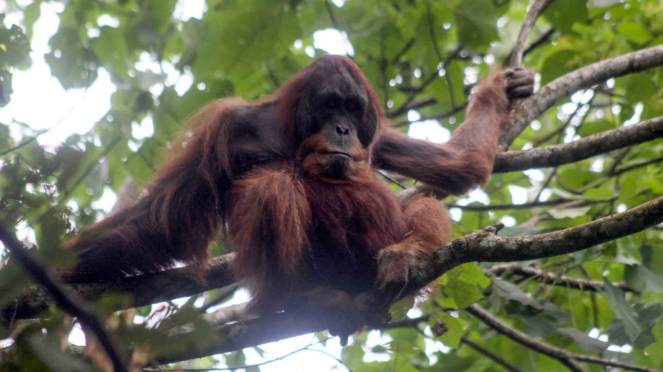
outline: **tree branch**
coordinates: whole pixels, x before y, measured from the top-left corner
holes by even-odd
[[[467,205],[447,204],[447,208],[457,208],[464,211],[481,212],[496,210],[513,210],[537,208],[538,207],[555,206],[569,203],[565,207],[579,207],[591,204],[595,204],[607,202],[611,200],[599,200],[567,199],[562,198],[558,199],[539,202],[532,202],[520,204],[506,204],[484,205]]]
[[[467,102],[453,108],[442,113],[431,115],[426,116],[426,115],[421,116],[418,121],[403,121],[391,125],[395,128],[413,124],[413,123],[422,122],[428,120],[436,120],[445,118],[450,117],[463,110],[467,107]]]
[[[615,129],[580,139],[570,143],[554,145],[522,151],[510,151],[497,154],[492,173],[503,173],[538,168],[552,167],[572,163],[619,149],[658,139],[663,137],[663,117],[653,118],[634,125]]]
[[[409,279],[408,285],[404,288],[402,297],[414,293],[449,270],[463,263],[476,261],[483,262],[495,262],[529,260],[576,252],[612,240],[644,230],[663,221],[663,197],[624,212],[572,228],[550,233],[524,237],[510,238],[503,238],[496,235],[498,228],[490,227],[457,239],[443,245],[427,259],[420,263]],[[247,321],[223,325],[218,328],[219,340],[216,344],[200,349],[185,345],[176,353],[156,356],[160,363],[168,363],[237,350],[299,335],[323,330],[327,322],[321,314],[299,314],[295,316],[285,313],[280,313],[267,318],[258,318]],[[356,305],[370,314],[375,303],[379,303],[379,293],[364,293],[357,296]],[[174,338],[173,343],[184,342],[179,338]]]
[[[465,337],[460,339],[460,343],[465,344],[480,353],[502,366],[507,370],[513,372],[523,372],[519,369],[499,356],[490,351],[478,344],[470,340]]]
[[[523,53],[523,57],[529,54],[540,46],[547,42],[554,33],[556,31],[555,28],[550,28],[550,29],[541,35],[538,39],[534,41],[525,49]]]
[[[441,246],[428,258],[420,263],[416,270],[412,272],[407,286],[403,289],[402,297],[416,292],[454,267],[467,262],[508,262],[530,260],[572,253],[586,249],[614,239],[633,234],[663,222],[663,196],[621,213],[599,219],[589,223],[562,230],[544,234],[522,237],[500,237],[496,235],[501,226],[489,227],[454,240]],[[272,316],[224,325],[218,328],[219,342],[201,349],[185,343],[184,339],[174,336],[173,342],[183,342],[182,347],[176,354],[158,355],[156,359],[163,363],[185,360],[236,350],[294,336],[323,330],[328,322],[319,314],[293,314],[279,313]],[[178,280],[193,282],[184,268],[149,275],[124,279],[122,286],[137,297],[141,297],[139,288],[145,288],[146,283],[169,292],[160,297],[161,302],[166,296],[181,297],[185,291],[176,285]],[[369,320],[375,314],[375,305],[381,301],[380,293],[368,292],[356,296],[355,305],[364,311]],[[208,278],[223,287],[231,284],[228,266],[230,262],[227,255],[216,262],[215,270],[224,278],[217,279],[214,272],[208,273]],[[190,292],[212,289],[212,285],[190,285],[184,288]],[[158,284],[161,276],[168,278],[164,283],[170,283],[174,288],[162,287]],[[152,292],[143,301],[156,298],[156,293]],[[133,286],[128,285],[126,281],[132,281]]]
[[[523,53],[525,49],[525,44],[531,30],[543,7],[546,0],[534,0],[530,7],[530,8],[524,21],[513,49],[508,59],[505,63],[505,66],[512,67],[520,66],[522,62]]]
[[[550,345],[535,339],[515,329],[504,323],[492,314],[477,304],[472,304],[465,310],[469,313],[477,318],[494,330],[530,348],[563,362],[573,371],[583,371],[574,361],[579,361],[615,367],[628,370],[647,372],[660,372],[650,368],[591,356],[573,353]]]
[[[330,21],[335,29],[341,31],[340,25],[339,24],[335,16],[332,6],[329,1],[330,0],[325,0],[324,2],[328,13],[330,18]]]
[[[592,64],[576,70],[553,81],[542,88],[532,96],[524,100],[515,108],[511,125],[508,129],[502,132],[500,140],[500,149],[506,149],[530,123],[534,119],[551,107],[560,100],[579,90],[591,87],[608,79],[646,70],[663,64],[663,44],[654,47],[634,52]]]
[[[520,237],[500,237],[496,235],[499,228],[489,227],[454,240],[441,246],[413,272],[408,285],[403,291],[403,295],[414,293],[452,268],[467,262],[509,262],[530,260],[572,253],[632,234],[663,222],[663,197],[615,215],[608,216],[586,224],[545,234]],[[84,298],[92,300],[104,293],[123,292],[134,296],[132,307],[143,306],[168,299],[188,296],[205,291],[230,285],[235,283],[229,267],[232,260],[232,254],[214,258],[208,268],[207,277],[209,281],[204,285],[192,279],[187,267],[152,274],[126,278],[110,283],[81,285],[73,286]],[[17,308],[11,307],[4,309],[3,314],[9,319],[14,313],[16,318],[34,317],[40,311],[46,308],[50,298],[37,290],[22,298]],[[365,300],[369,303],[373,299],[369,296]]]
[[[190,268],[184,267],[156,273],[125,278],[111,282],[88,284],[76,284],[71,286],[84,300],[91,301],[99,299],[102,295],[118,293],[128,294],[132,296],[132,302],[117,310],[143,306],[172,299],[190,296],[210,290],[231,285],[236,282],[229,267],[234,255],[230,254],[213,258],[207,266],[205,284],[197,280],[191,275]],[[5,319],[28,319],[37,317],[40,313],[48,309],[48,304],[54,301],[48,291],[41,287],[37,287],[21,298],[14,304],[2,310],[0,318]]]
[[[89,328],[99,341],[112,363],[116,372],[128,372],[128,359],[122,349],[118,347],[116,340],[107,332],[101,320],[76,294],[61,284],[58,277],[49,271],[36,259],[31,254],[4,225],[0,223],[0,239],[12,255],[33,278],[36,282],[48,291],[59,306],[73,316],[78,318],[81,324]]]
[[[483,271],[487,275],[500,276],[508,272],[527,278],[532,278],[545,284],[556,285],[569,288],[592,292],[603,291],[604,282],[596,280],[588,280],[564,276],[560,276],[556,274],[544,271],[536,267],[528,266],[523,266],[516,263],[511,264],[497,265]],[[614,286],[626,292],[637,292],[624,283],[613,283]]]

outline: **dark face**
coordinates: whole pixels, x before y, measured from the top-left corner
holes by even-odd
[[[315,155],[315,161],[318,167],[317,172],[321,173],[325,178],[338,179],[346,179],[351,177],[355,163],[366,161],[367,148],[372,141],[377,129],[377,115],[370,101],[365,87],[354,80],[352,76],[346,72],[342,71],[330,76],[311,91],[306,100],[302,102],[296,116],[296,133],[299,141],[301,141],[300,152],[309,155]],[[314,160],[308,159],[309,163]]]

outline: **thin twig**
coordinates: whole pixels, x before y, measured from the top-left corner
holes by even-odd
[[[520,31],[512,52],[511,57],[505,64],[506,66],[513,67],[521,66],[523,54],[525,48],[525,44],[528,36],[544,4],[548,0],[535,0],[531,5]]]
[[[426,1],[426,9],[429,32],[433,46],[433,48],[437,56],[439,61],[443,64],[443,68],[446,68],[447,62],[443,58],[438,44],[437,37],[434,26],[434,21],[432,12],[430,8],[430,1]],[[445,79],[446,79],[450,95],[450,101],[452,108],[456,108],[455,96],[453,87],[453,83],[451,78],[451,74],[445,74]]]
[[[555,176],[558,168],[554,168],[553,170],[541,186],[537,194],[533,200],[533,201],[535,205],[539,204],[539,200],[543,192],[549,185],[552,180]]]
[[[428,120],[437,120],[446,118],[450,117],[463,110],[467,107],[467,101],[461,105],[451,109],[445,112],[438,114],[426,116],[420,116],[419,120],[413,121],[405,121],[393,124],[392,127],[396,128],[405,126],[409,125],[413,123],[422,122]]]
[[[525,346],[558,360],[567,365],[572,371],[584,371],[574,361],[579,361],[615,367],[628,370],[647,372],[661,372],[651,368],[639,366],[632,364],[585,355],[573,353],[568,351],[545,343],[533,338],[518,330],[504,323],[495,316],[477,304],[472,304],[465,310],[480,320],[494,330]]]
[[[340,31],[341,31],[341,29],[337,20],[335,16],[334,12],[330,3],[329,0],[325,0],[325,5],[330,18],[330,20],[334,28]]]
[[[554,199],[556,200],[551,200],[537,203],[533,202],[520,204],[506,204],[484,205],[460,205],[451,203],[447,204],[447,208],[453,208],[460,209],[466,211],[482,212],[496,210],[509,210],[528,209],[536,207],[553,206],[575,201],[571,199]]]
[[[586,105],[579,103],[573,113],[571,113],[563,125],[558,128],[543,138],[534,142],[532,147],[538,147],[542,144],[548,141],[554,137],[562,134],[571,122],[583,107]]]
[[[527,47],[523,53],[523,57],[526,56],[532,52],[540,46],[547,42],[554,33],[556,31],[555,28],[551,28],[540,36],[540,37]]]
[[[48,132],[49,130],[53,128],[53,127],[47,129],[39,131],[32,137],[16,146],[6,150],[2,152],[0,152],[0,157],[1,157],[14,151],[18,150],[23,147],[28,145],[33,142],[41,135]]]
[[[176,372],[180,371],[185,372],[195,372],[218,371],[232,371],[242,369],[247,369],[255,368],[282,360],[299,352],[309,350],[314,351],[312,350],[320,351],[315,349],[310,349],[311,347],[325,342],[333,337],[330,337],[325,339],[308,345],[276,358],[263,362],[255,364],[231,367],[215,368],[177,368],[173,369],[153,368],[144,368],[143,371],[148,372]],[[339,361],[341,363],[345,366],[345,362]]]
[[[612,175],[613,176],[621,175],[622,174],[633,170],[639,168],[643,167],[663,161],[663,157],[659,157],[651,160],[636,164],[619,169],[615,171]]]
[[[414,44],[415,40],[415,38],[410,38],[406,43],[400,51],[392,58],[392,62],[391,63],[395,65],[395,64],[399,63],[401,58],[409,51]]]
[[[411,110],[437,103],[437,100],[433,98],[429,98],[419,102],[413,102],[419,92],[421,92],[439,76],[439,72],[447,67],[449,63],[458,57],[463,47],[462,45],[458,45],[452,54],[449,55],[441,64],[421,85],[418,91],[413,91],[399,108],[391,112],[387,113],[387,117],[392,118],[406,113]]]
[[[514,372],[524,372],[513,365],[497,355],[478,344],[470,340],[465,337],[462,337],[460,342],[469,346],[485,356],[499,364],[509,371]]]
[[[531,266],[525,266],[515,263],[508,264],[496,265],[483,271],[487,275],[501,276],[508,272],[526,278],[532,278],[545,284],[560,286],[564,286],[573,289],[591,292],[603,291],[604,285],[602,281],[576,278],[544,271],[539,268]],[[614,286],[626,292],[637,292],[632,288],[628,287],[625,283],[613,283]]]
[[[234,295],[234,294],[239,287],[238,283],[234,283],[227,287],[220,290],[216,297],[212,299],[201,308],[201,312],[207,312],[208,309],[221,303],[222,303]]]
[[[376,171],[384,178],[389,181],[396,184],[397,185],[403,189],[407,189],[407,186],[406,186],[397,180],[387,174],[383,171],[381,170]]]

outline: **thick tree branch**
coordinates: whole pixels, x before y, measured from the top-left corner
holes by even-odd
[[[206,282],[202,283],[193,277],[188,267],[174,269],[153,274],[124,278],[113,282],[71,285],[80,295],[84,300],[93,301],[99,299],[103,294],[124,293],[132,296],[132,302],[117,310],[143,306],[172,299],[189,296],[233,284],[235,280],[230,269],[230,263],[235,255],[229,254],[212,259],[207,267]],[[38,287],[19,299],[16,304],[4,309],[0,314],[0,318],[9,319],[20,319],[35,318],[42,312],[48,309],[48,304],[52,302],[52,296],[43,287]]]
[[[626,211],[575,227],[550,233],[524,237],[506,238],[495,235],[499,228],[491,227],[454,240],[442,246],[412,272],[409,283],[403,291],[403,296],[413,293],[454,267],[467,262],[508,262],[537,259],[576,252],[614,239],[633,234],[663,222],[663,196]],[[181,350],[176,354],[158,355],[156,359],[163,363],[190,359],[239,349],[307,333],[323,330],[328,322],[319,314],[292,314],[280,313],[273,316],[224,325],[218,328],[219,342],[202,349],[184,343],[182,339],[174,336],[173,342],[183,342]],[[166,291],[158,300],[194,294],[190,292],[212,289],[212,285],[194,285],[185,270],[178,269],[148,276],[129,278],[121,286],[140,299],[141,288],[149,286],[160,288],[163,279]],[[228,270],[229,258],[225,257],[212,266],[215,271],[208,273],[208,278],[220,286],[226,286],[232,283]],[[358,308],[365,309],[368,316],[375,315],[374,304],[380,303],[380,293],[363,293],[354,300]],[[156,293],[151,291],[151,295],[141,299],[142,303],[156,300]],[[189,286],[179,287],[179,281],[189,282]],[[216,271],[222,278],[215,278]]]
[[[480,320],[494,330],[528,347],[546,355],[559,360],[567,365],[571,370],[578,371],[582,371],[575,361],[585,362],[615,367],[628,370],[647,372],[660,372],[658,370],[622,362],[569,352],[563,349],[552,346],[531,337],[515,329],[504,323],[492,314],[477,304],[472,304],[465,310]]]
[[[484,262],[507,262],[531,260],[576,252],[614,239],[633,234],[663,222],[663,198],[659,198],[626,211],[575,227],[545,234],[522,237],[507,238],[496,236],[496,227],[490,227],[457,239],[443,245],[428,259],[421,263],[410,279],[409,284],[402,294],[414,293],[452,268],[463,263],[475,261]],[[192,279],[186,268],[176,269],[154,274],[129,278],[110,283],[74,287],[87,299],[95,299],[103,293],[116,292],[124,292],[134,296],[133,306],[141,306],[168,299],[191,295],[216,288],[228,286],[234,282],[229,266],[233,256],[227,255],[214,260],[209,267],[207,284],[203,285]],[[46,307],[51,298],[35,291],[20,300],[18,308],[5,309],[3,313],[9,319],[14,313],[18,319],[34,316]],[[369,293],[363,300],[367,305],[376,300]]]
[[[618,77],[628,74],[642,71],[663,64],[663,45],[653,47],[592,64],[574,71],[553,81],[542,88],[532,96],[524,100],[515,108],[510,128],[502,132],[500,140],[500,149],[506,149],[530,123],[534,119],[551,107],[560,100],[578,90],[587,88],[600,83],[610,78]]]
[[[520,171],[535,168],[553,167],[576,162],[590,157],[661,138],[663,138],[663,117],[653,118],[635,125],[619,128],[583,138],[570,143],[554,145],[522,151],[510,151],[497,154],[492,173],[502,173],[514,171]]]
[[[663,196],[621,213],[609,216],[578,226],[549,233],[522,237],[500,237],[495,234],[499,228],[490,227],[459,238],[443,245],[426,260],[421,263],[411,277],[404,294],[414,293],[452,268],[467,262],[510,262],[532,260],[562,255],[579,251],[638,232],[663,222]]]
[[[412,272],[407,286],[403,291],[403,296],[413,293],[453,268],[463,263],[476,261],[483,262],[495,262],[529,260],[576,252],[612,240],[641,231],[647,228],[663,222],[663,197],[621,213],[575,227],[551,233],[515,238],[503,238],[496,235],[498,228],[490,227],[457,239],[443,245],[426,260],[420,263],[416,271]],[[254,319],[247,321],[223,325],[218,328],[219,342],[202,349],[197,349],[192,345],[184,345],[176,354],[160,355],[155,358],[162,363],[180,361],[236,350],[294,336],[323,330],[327,321],[319,314],[298,314],[294,316],[284,313],[279,313],[271,317]],[[365,310],[368,315],[373,314],[373,304],[379,303],[379,293],[365,293],[358,296],[355,301],[357,307]],[[172,342],[185,342],[178,338],[174,338]]]
[[[270,317],[258,318],[240,322],[219,326],[217,330],[219,341],[213,344],[204,346],[182,335],[172,336],[172,343],[180,345],[177,351],[171,353],[156,355],[155,360],[160,364],[172,363],[199,358],[228,352],[293,337],[304,334],[321,331],[325,329],[326,320],[318,314],[299,314],[295,317],[284,313],[278,313]]]
[[[609,152],[663,138],[663,116],[644,121],[635,125],[619,128],[583,138],[570,143],[554,145],[522,151],[497,152],[492,173],[505,173],[537,168],[552,167],[568,164]],[[443,198],[447,196],[441,194],[433,187],[426,185],[419,185],[399,192],[400,197],[406,200],[417,194],[424,194]],[[663,161],[663,157],[661,157],[614,171],[610,176],[615,176],[637,168]],[[508,209],[508,207],[496,208],[489,206],[485,208],[468,206],[462,209],[473,210]]]

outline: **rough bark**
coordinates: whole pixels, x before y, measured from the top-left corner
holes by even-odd
[[[603,82],[610,78],[618,77],[652,68],[663,64],[663,45],[649,48],[592,64],[574,71],[555,80],[543,87],[532,96],[522,101],[514,110],[511,126],[503,132],[500,141],[500,149],[505,150],[530,123],[530,122],[562,99],[581,89],[584,89]]]
[[[403,296],[413,293],[454,267],[467,262],[495,262],[529,260],[576,252],[625,236],[633,234],[663,222],[663,196],[619,214],[610,216],[579,226],[550,233],[524,237],[505,238],[495,235],[499,228],[491,227],[465,236],[443,245],[428,259],[422,262],[410,278],[410,282],[403,292]],[[175,354],[159,355],[156,359],[161,362],[175,362],[235,350],[325,329],[326,320],[322,316],[307,314],[291,316],[284,312],[268,318],[253,319],[249,321],[220,325],[218,329],[219,341],[203,349],[195,350],[189,347],[184,347]],[[367,293],[357,297],[356,304],[370,314],[372,304],[377,303],[379,299],[379,293]]]
[[[663,137],[663,117],[653,118],[635,125],[619,128],[583,138],[573,142],[522,151],[512,151],[497,153],[492,173],[503,173],[538,168],[552,167],[572,163],[619,149],[640,144]]]
[[[114,282],[71,285],[85,300],[94,301],[106,294],[121,293],[130,295],[133,300],[117,310],[144,306],[159,302],[192,295],[233,284],[235,281],[229,265],[233,258],[233,253],[212,259],[207,267],[206,282],[200,282],[191,275],[190,268],[184,267],[153,274],[126,278]],[[22,297],[14,304],[4,309],[1,314],[5,320],[34,318],[47,309],[52,300],[51,296],[42,287],[33,287],[31,291]]]

